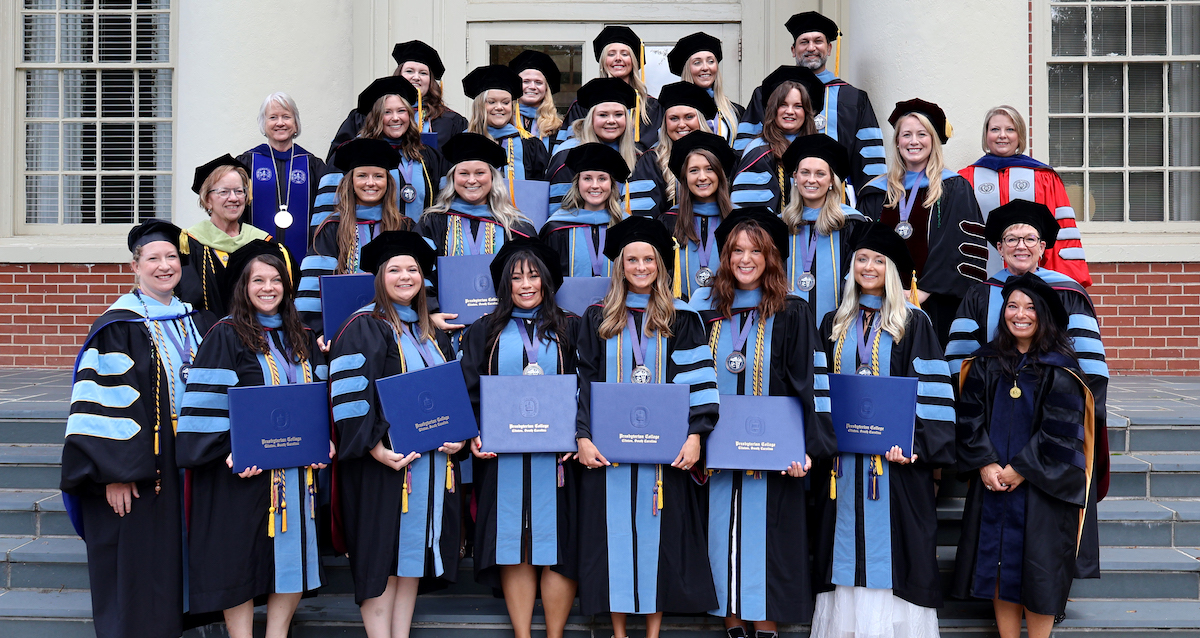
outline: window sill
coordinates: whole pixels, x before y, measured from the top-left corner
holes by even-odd
[[[1200,222],[1156,222],[1138,223],[1080,222],[1079,226],[1087,262],[1100,263],[1141,262],[1200,262]]]
[[[126,263],[130,260],[125,234],[108,236],[100,235],[32,235],[0,238],[0,263],[73,263],[77,264],[116,263]]]

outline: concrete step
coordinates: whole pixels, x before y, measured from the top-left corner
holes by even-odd
[[[9,444],[61,444],[65,436],[66,419],[7,418],[0,418],[0,443]]]
[[[50,490],[57,489],[60,483],[62,444],[0,444],[0,489]]]
[[[60,491],[54,490],[12,490],[0,489],[0,535],[43,536],[74,536],[75,532],[66,514]]]
[[[1111,476],[1108,499],[1130,498],[1186,498],[1200,496],[1200,453],[1160,452],[1138,452],[1124,455],[1112,455],[1111,460]]]

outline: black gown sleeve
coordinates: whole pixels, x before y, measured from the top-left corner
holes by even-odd
[[[531,137],[522,139],[523,149],[523,162],[525,166],[525,179],[530,180],[545,180],[550,160],[549,152],[539,138]]]
[[[605,344],[598,334],[598,330],[603,318],[602,309],[598,305],[587,308],[578,326],[576,345],[577,357],[576,366],[579,383],[576,438],[591,438],[590,423],[590,387],[592,382],[601,382],[605,379],[602,361],[605,354]]]
[[[331,405],[338,446],[338,457],[342,460],[351,460],[368,456],[372,448],[384,438],[389,426],[381,411],[375,384],[376,380],[399,370],[397,347],[390,326],[366,313],[352,316],[335,340],[331,348],[330,379]],[[389,370],[388,361],[394,359],[393,370]]]
[[[1045,377],[1040,385],[1043,394],[1036,428],[1027,444],[1010,462],[1011,467],[1031,484],[1052,497],[1080,507],[1088,502],[1087,462],[1092,450],[1085,446],[1094,424],[1085,418],[1086,387],[1081,380],[1065,369],[1054,366],[1042,366]]]
[[[837,453],[837,442],[832,426],[829,402],[826,357],[812,312],[805,301],[797,297],[788,296],[784,310],[776,321],[779,326],[785,328],[784,347],[786,365],[783,370],[786,386],[784,394],[798,398],[803,406],[805,430],[805,448],[811,459],[830,457]]]
[[[487,335],[490,330],[491,315],[485,315],[482,319],[468,326],[464,331],[459,345],[461,357],[460,361],[467,391],[478,423],[480,419],[480,377],[486,375],[491,362],[491,349],[487,347]]]
[[[229,387],[239,386],[262,385],[263,379],[256,360],[248,361],[245,355],[255,356],[242,345],[231,323],[223,321],[217,323],[205,337],[197,353],[193,366],[194,375],[189,375],[189,381],[180,412],[180,429],[177,434],[176,443],[177,465],[186,468],[197,468],[223,459],[230,453],[228,391]],[[194,419],[212,424],[223,422],[223,426],[211,425],[207,427],[190,428],[188,423]]]
[[[719,394],[714,360],[708,341],[708,335],[698,313],[685,307],[681,309],[682,301],[676,304],[676,315],[673,327],[674,335],[671,340],[671,356],[667,364],[667,377],[674,383],[688,384],[690,393],[689,434],[698,434],[704,437],[715,428],[719,412]]]
[[[996,364],[995,359],[990,357],[978,357],[970,360],[966,376],[961,378],[962,386],[956,408],[956,439],[957,465],[965,479],[971,478],[979,469],[990,464],[999,462],[999,458],[991,441],[989,432],[990,400],[994,389],[989,382],[990,377],[989,368]]]

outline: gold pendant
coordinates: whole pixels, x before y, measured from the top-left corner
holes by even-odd
[[[1022,395],[1022,390],[1018,386],[1014,384],[1014,386],[1010,390],[1009,395],[1014,399],[1019,399]]]

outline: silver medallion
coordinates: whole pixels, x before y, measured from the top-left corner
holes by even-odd
[[[895,228],[896,233],[902,238],[908,240],[913,234],[914,228],[909,222],[901,221]]]
[[[815,286],[815,277],[810,273],[804,272],[798,281],[798,287],[801,291],[806,292],[812,291]]]
[[[709,286],[713,277],[712,271],[707,267],[700,267],[695,276],[695,280],[698,286],[705,287]]]
[[[530,362],[523,370],[522,375],[528,376],[537,376],[544,375],[544,370],[537,362]]]
[[[406,184],[401,188],[400,193],[401,199],[406,203],[411,203],[415,201],[417,194],[415,189],[412,185]]]
[[[652,378],[652,374],[649,368],[644,365],[637,365],[633,370],[631,376],[632,383],[643,384],[651,383]]]
[[[814,125],[818,131],[823,131],[826,127],[827,121],[826,117],[823,112],[814,116]]]
[[[871,366],[867,364],[864,364],[859,366],[855,373],[858,375],[871,376],[873,375],[873,371]]]
[[[726,359],[725,364],[728,371],[734,374],[739,374],[745,369],[746,363],[745,355],[736,351],[729,354]]]
[[[286,204],[280,204],[278,212],[274,215],[274,222],[277,228],[285,229],[290,227],[293,222],[293,217],[289,212]]]
[[[191,365],[187,363],[183,363],[180,367],[178,375],[181,382],[186,384],[189,376]]]

